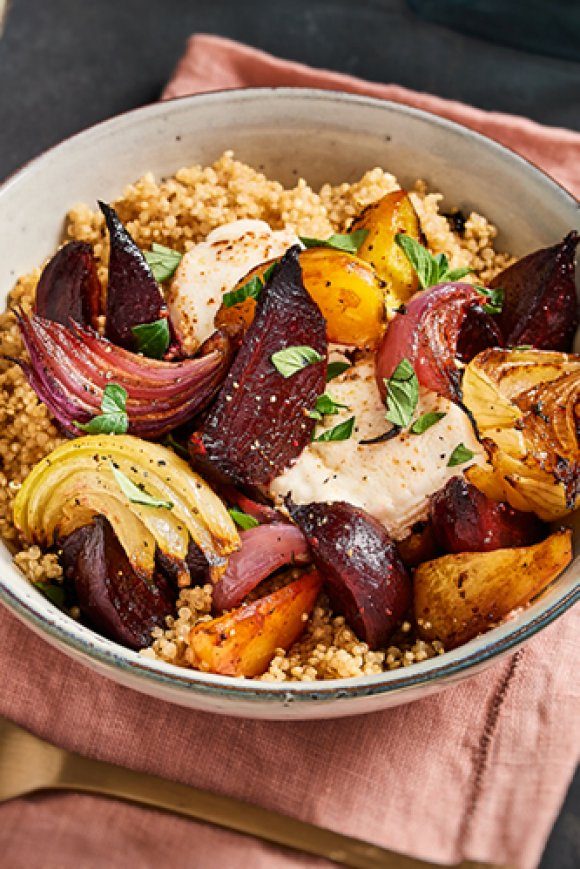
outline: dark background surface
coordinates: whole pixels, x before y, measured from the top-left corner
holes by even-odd
[[[0,46],[0,179],[59,140],[93,123],[126,110],[156,100],[184,48],[187,36],[194,32],[209,32],[235,38],[276,54],[319,67],[328,67],[377,81],[392,82],[469,103],[482,108],[525,115],[543,123],[580,130],[580,63],[526,52],[481,40],[419,19],[402,0],[210,0],[13,0]],[[576,869],[580,863],[580,780],[577,776],[543,857],[542,869]]]

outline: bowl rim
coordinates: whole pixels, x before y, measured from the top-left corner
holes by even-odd
[[[109,671],[122,670],[136,676],[140,681],[174,689],[181,692],[263,704],[318,701],[388,694],[449,679],[470,669],[478,670],[479,666],[517,647],[555,620],[580,599],[580,581],[552,603],[522,622],[508,621],[458,648],[409,667],[365,676],[301,682],[267,682],[205,673],[150,659],[105,638],[56,609],[37,592],[38,604],[10,587],[0,574],[0,600],[16,615],[40,634],[48,635],[56,646],[69,655],[77,653],[101,664]],[[333,90],[299,87],[254,87],[222,90],[183,96],[135,108],[92,125],[62,140],[10,173],[0,185],[0,208],[5,191],[30,171],[35,169],[53,152],[72,147],[88,133],[159,113],[174,105],[236,101],[266,97],[277,99],[299,98],[357,104],[377,109],[386,109],[421,119],[457,135],[470,138],[484,147],[495,151],[550,187],[572,207],[577,208],[577,199],[557,181],[518,153],[490,138],[458,123],[430,112],[390,100]],[[13,563],[9,570],[17,580],[24,579],[22,572]],[[48,606],[50,615],[42,613]],[[0,544],[9,552],[5,543]]]

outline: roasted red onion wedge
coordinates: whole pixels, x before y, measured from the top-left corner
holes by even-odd
[[[580,235],[573,230],[558,244],[535,252],[521,259],[496,276],[489,286],[504,288],[505,296],[499,323],[508,346],[527,344],[539,349],[562,351],[570,351],[578,323],[578,304],[575,282],[575,252],[580,239]]]
[[[325,387],[327,344],[325,323],[318,307],[303,287],[297,247],[290,249],[276,267],[258,299],[255,316],[224,384],[200,431],[192,439],[190,447],[193,459],[201,466],[209,464],[227,480],[238,485],[265,485],[293,462],[310,441],[315,421],[307,416]],[[272,362],[272,355],[285,349],[309,347],[323,360],[305,366],[288,376],[283,376]]]
[[[397,313],[390,323],[377,352],[376,363],[376,376],[381,395],[385,397],[385,380],[391,376],[400,362],[405,358],[411,361],[420,384],[452,400],[460,400],[460,372],[455,362],[458,356],[464,363],[489,346],[503,346],[501,334],[492,317],[482,309],[486,299],[469,283],[447,283],[431,287],[411,299],[407,304],[405,313]]]
[[[121,222],[115,210],[104,202],[99,202],[99,206],[105,218],[110,237],[110,247],[106,313],[106,335],[113,343],[130,350],[136,350],[137,344],[132,328],[139,325],[156,321],[168,317],[168,311],[162,291],[141,251]]]
[[[175,597],[166,580],[159,574],[151,580],[139,576],[129,562],[125,552],[107,521],[102,517],[96,517],[94,524],[79,529],[64,540],[62,548],[62,561],[66,579],[74,584],[80,610],[95,628],[108,637],[135,649],[150,645],[152,628],[164,626],[165,619],[173,610]]]
[[[519,512],[505,502],[493,501],[462,477],[458,476],[451,479],[444,488],[431,498],[430,513],[434,536],[441,548],[447,553],[480,552],[504,548],[530,546],[547,535],[546,526],[532,513]]]
[[[240,605],[245,597],[262,581],[278,569],[289,564],[307,564],[310,560],[310,551],[303,534],[295,525],[280,523],[274,523],[257,526],[241,533],[241,548],[230,557],[225,573],[221,576],[214,588],[213,595],[214,608],[218,611],[223,611]]]
[[[35,311],[39,316],[66,325],[72,320],[82,325],[89,325],[96,328],[101,308],[101,287],[91,245],[85,242],[75,241],[66,244],[54,255],[44,268],[36,288]]]
[[[311,548],[313,560],[325,580],[326,588],[335,608],[344,614],[347,622],[357,635],[372,648],[384,646],[401,621],[411,602],[411,584],[409,575],[399,556],[396,546],[383,526],[365,511],[344,502],[320,503],[298,506],[287,501],[287,506],[292,518],[303,532]]]
[[[219,348],[205,356],[176,362],[153,360],[117,347],[91,330],[72,323],[69,328],[34,315],[30,317],[17,311],[20,330],[31,361],[20,363],[29,383],[64,429],[75,436],[80,433],[74,422],[85,423],[99,414],[104,389],[110,382],[124,387],[127,392],[126,408],[130,433],[149,439],[156,439],[189,420],[209,402],[226,374],[231,356],[229,338],[219,336]]]

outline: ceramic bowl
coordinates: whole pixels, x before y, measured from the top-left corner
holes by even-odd
[[[0,237],[4,246],[0,266],[1,305],[17,276],[40,264],[58,245],[67,208],[80,201],[111,200],[120,195],[125,185],[149,170],[162,177],[191,162],[210,163],[226,149],[235,149],[236,156],[290,186],[301,176],[314,186],[358,179],[364,171],[378,165],[394,173],[404,185],[423,177],[433,189],[444,193],[446,205],[479,210],[500,227],[499,247],[518,255],[559,240],[579,222],[576,201],[556,183],[514,153],[461,126],[417,110],[370,98],[305,89],[250,89],[189,97],[139,109],[82,132],[44,154],[8,180],[0,191]],[[451,652],[402,670],[348,680],[277,684],[203,674],[149,661],[80,625],[52,606],[16,569],[6,548],[0,545],[0,599],[14,614],[60,651],[113,680],[158,698],[198,709],[239,716],[276,719],[311,719],[367,713],[420,698],[479,672],[533,636],[569,608],[579,594],[580,561],[577,555],[569,569],[533,605],[488,633]]]

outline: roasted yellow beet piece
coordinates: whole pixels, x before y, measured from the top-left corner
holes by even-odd
[[[350,231],[365,229],[369,233],[358,251],[358,257],[369,262],[378,275],[386,284],[389,308],[394,308],[403,303],[420,288],[416,272],[404,252],[400,249],[395,240],[396,234],[405,233],[422,244],[424,240],[418,216],[407,193],[403,189],[389,193],[376,202],[369,205],[353,222]]]
[[[319,247],[302,251],[299,257],[304,285],[311,296],[318,305],[327,323],[328,338],[330,342],[367,347],[374,347],[381,338],[386,321],[384,284],[368,263],[354,255],[329,248]],[[216,317],[216,326],[229,332],[247,328],[253,319],[256,302],[251,296],[243,302],[228,308],[222,305]],[[272,263],[266,262],[250,271],[233,289],[238,289],[255,277],[263,278],[264,273]]]
[[[458,646],[488,629],[515,609],[526,605],[549,585],[570,562],[572,557],[572,535],[570,530],[563,530],[553,534],[544,541],[534,546],[473,553],[449,555],[424,563],[417,568],[414,579],[414,610],[419,632],[424,639],[439,640],[449,649]]]
[[[275,592],[252,603],[240,607],[212,621],[200,623],[191,629],[189,641],[191,665],[203,671],[225,675],[253,677],[259,675],[265,671],[278,648],[288,649],[305,628],[305,619],[312,611],[323,581],[317,571],[313,570]]]
[[[465,369],[462,387],[464,404],[471,411],[488,454],[489,465],[467,471],[468,479],[489,497],[507,501],[516,509],[535,512],[546,521],[556,520],[570,513],[577,504],[580,469],[580,452],[577,430],[580,407],[580,356],[556,352],[530,349],[499,350],[491,349],[478,354]]]

